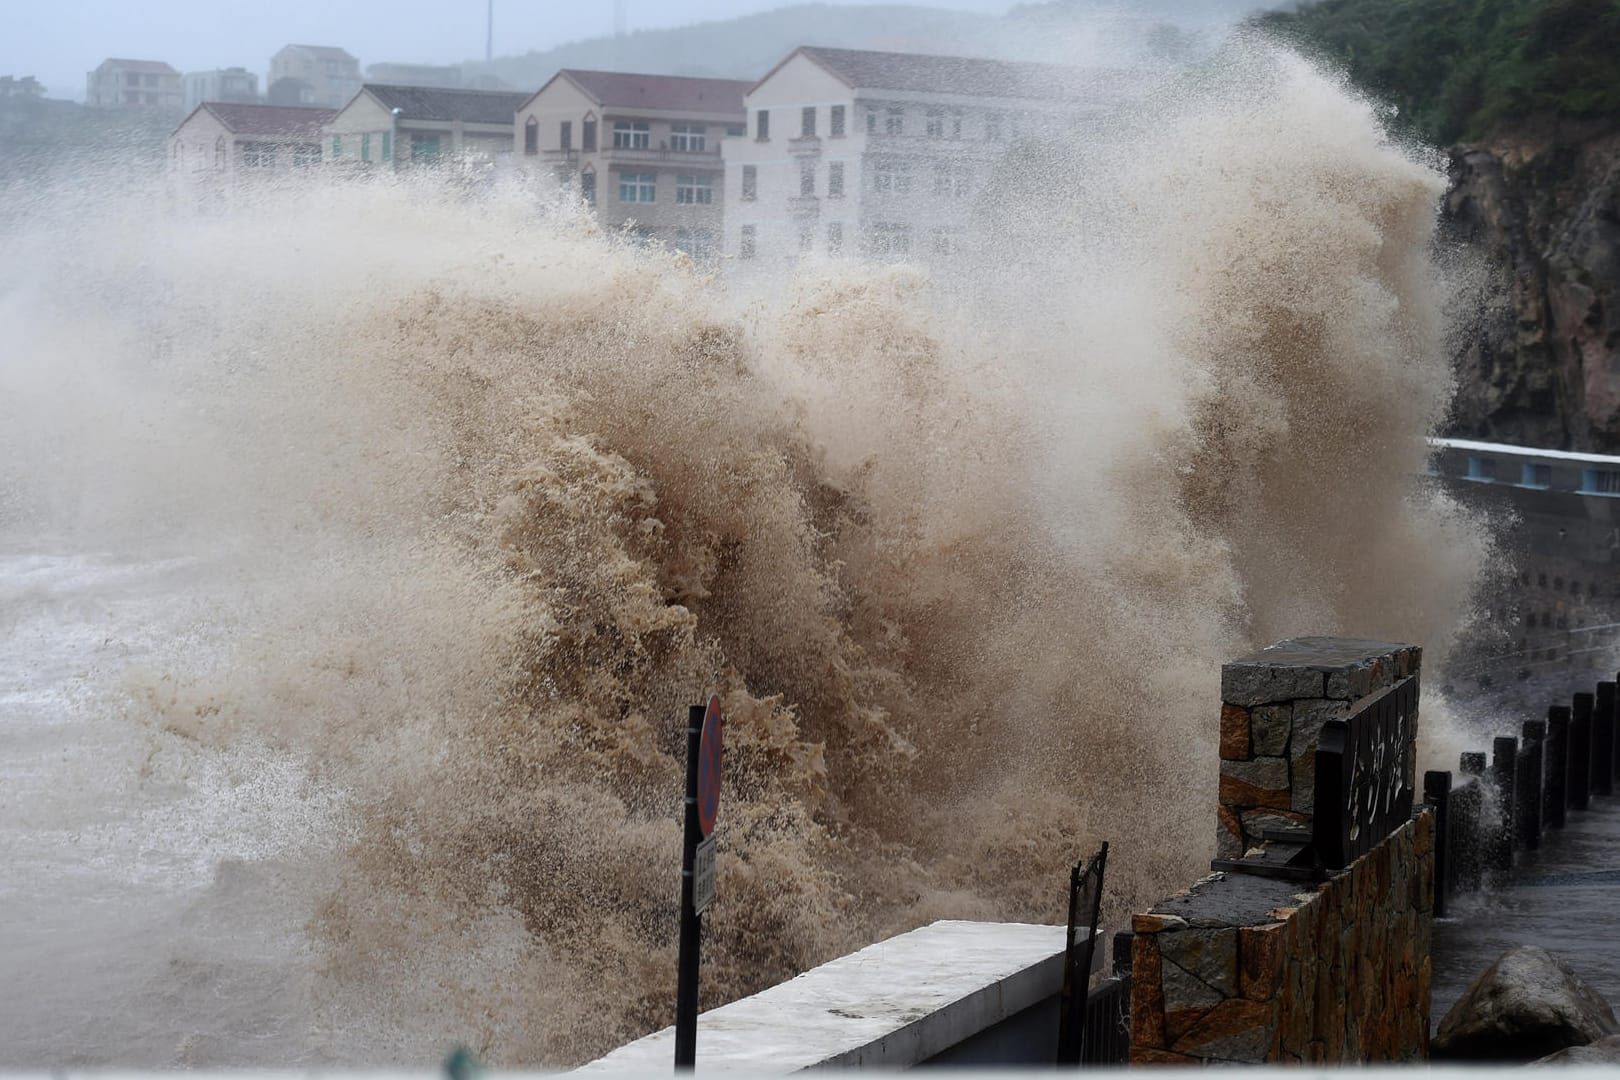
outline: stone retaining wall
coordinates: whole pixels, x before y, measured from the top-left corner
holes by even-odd
[[[1314,757],[1324,722],[1348,717],[1359,701],[1419,676],[1422,649],[1403,644],[1330,638],[1303,638],[1286,641],[1223,665],[1217,853],[1218,859],[1238,859],[1262,844],[1267,831],[1311,828],[1314,803]],[[1415,770],[1415,745],[1409,748],[1406,769]]]
[[[1424,807],[1413,820],[1333,879],[1316,886],[1245,874],[1216,874],[1133,920],[1132,1064],[1400,1062],[1426,1059],[1430,1012],[1430,950],[1433,888],[1432,813]]]
[[[1361,713],[1419,676],[1421,649],[1396,643],[1306,637],[1280,643],[1223,667],[1216,873],[1133,920],[1132,1064],[1401,1062],[1426,1059],[1428,1046],[1434,855],[1432,812],[1425,806],[1345,869],[1325,873],[1311,841],[1315,810],[1315,758],[1324,723]],[[1415,718],[1410,743],[1383,760],[1411,785],[1416,765]]]

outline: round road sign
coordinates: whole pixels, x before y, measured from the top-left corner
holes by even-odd
[[[722,746],[722,723],[719,698],[716,694],[710,698],[706,708],[700,740],[697,790],[697,804],[700,830],[707,837],[714,829],[720,795]]]

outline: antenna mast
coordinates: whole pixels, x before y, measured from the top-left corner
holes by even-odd
[[[491,63],[493,58],[493,22],[494,0],[488,0],[487,6],[486,63]]]

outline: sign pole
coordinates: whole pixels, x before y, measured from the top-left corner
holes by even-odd
[[[694,865],[697,846],[701,838],[697,797],[700,741],[706,708],[702,705],[689,706],[687,734],[687,756],[680,910],[679,946],[674,1064],[677,1071],[692,1070],[695,1063],[695,1049],[698,1008],[698,983],[701,915],[696,911],[694,893]]]

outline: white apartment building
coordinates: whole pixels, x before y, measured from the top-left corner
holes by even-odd
[[[87,75],[86,104],[92,107],[137,110],[180,110],[184,104],[181,74],[167,63],[158,61],[109,58]]]
[[[258,103],[258,75],[241,67],[186,73],[184,77],[185,108],[189,112],[205,102],[251,104]]]
[[[724,143],[726,186],[731,193],[725,217],[725,254],[761,267],[783,265],[811,253],[942,262],[977,243],[968,223],[970,211],[1013,141],[1023,136],[1075,126],[1077,114],[1100,105],[1099,75],[1052,65],[805,46],[798,48],[748,91],[746,99],[748,130]]]
[[[514,144],[519,159],[528,169],[548,171],[564,184],[576,188],[608,228],[628,227],[700,258],[719,253],[724,205],[733,199],[725,192],[721,141],[743,132],[745,81],[571,70],[559,72],[517,110]]]
[[[341,108],[358,92],[362,84],[359,60],[340,47],[288,44],[272,56],[266,90],[268,103],[278,105]]]

